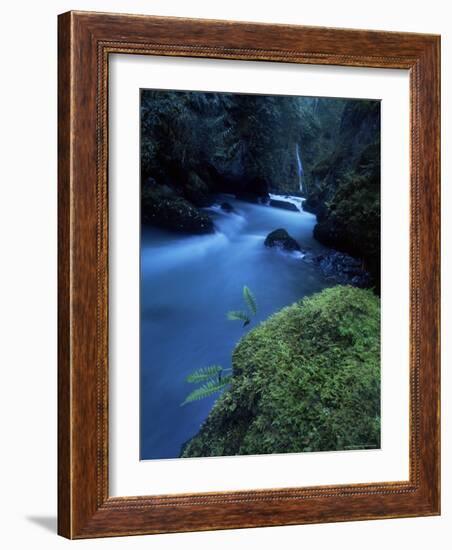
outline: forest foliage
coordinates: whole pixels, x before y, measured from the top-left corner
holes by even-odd
[[[158,184],[167,184],[186,195],[186,187],[193,187],[189,179],[194,172],[211,191],[240,191],[261,194],[274,190],[296,191],[298,183],[295,154],[295,145],[299,139],[306,108],[300,103],[300,98],[289,96],[267,96],[240,94],[164,91],[157,90],[143,90],[141,100],[141,172],[144,183],[150,176]]]

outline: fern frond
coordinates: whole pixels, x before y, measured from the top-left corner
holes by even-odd
[[[246,304],[253,316],[255,316],[257,312],[257,304],[254,296],[250,290],[247,286],[243,286],[243,297]]]
[[[191,402],[200,400],[210,396],[222,390],[230,383],[232,377],[233,376],[229,375],[224,377],[219,381],[210,380],[189,394],[181,405],[182,406],[186,404]]]
[[[231,375],[227,375],[223,376],[220,380],[220,383],[222,387],[223,388],[230,384],[233,377],[232,374]]]
[[[198,383],[206,381],[217,377],[220,372],[222,371],[222,367],[219,365],[210,365],[212,366],[205,367],[198,369],[191,373],[186,377],[186,382],[191,383]]]
[[[249,323],[250,319],[247,313],[246,312],[237,310],[238,311],[229,311],[227,315],[228,320],[239,320],[245,323]]]

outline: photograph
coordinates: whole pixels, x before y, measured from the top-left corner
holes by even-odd
[[[248,94],[242,93],[140,89],[140,460],[380,449],[381,382],[380,377],[380,215],[381,101],[374,99]]]

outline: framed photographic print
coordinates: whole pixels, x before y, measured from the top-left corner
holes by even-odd
[[[79,538],[431,515],[440,512],[439,369],[439,36],[82,12],[70,12],[59,16],[59,534]]]

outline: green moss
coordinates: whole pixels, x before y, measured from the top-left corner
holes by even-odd
[[[347,286],[336,286],[301,301],[278,312],[245,336],[239,343],[233,353],[233,380],[231,386],[217,401],[199,432],[184,448],[181,455],[185,457],[342,450],[352,447],[380,446],[380,301],[372,292]]]

